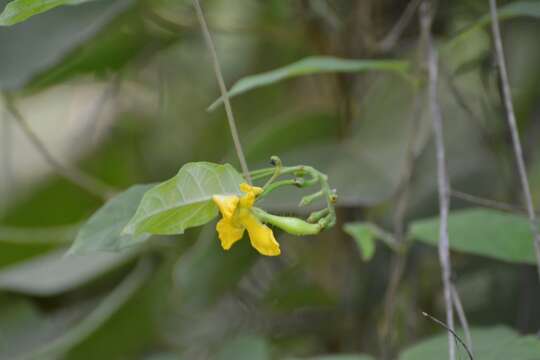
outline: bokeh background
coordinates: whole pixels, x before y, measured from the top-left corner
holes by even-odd
[[[244,77],[276,69],[310,56],[330,56],[348,59],[396,60],[408,62],[406,76],[395,71],[330,72],[293,77],[240,95],[231,100],[250,168],[267,167],[270,155],[279,155],[286,165],[309,164],[327,173],[339,196],[337,226],[315,237],[295,237],[276,232],[284,254],[276,258],[262,257],[243,240],[227,253],[221,249],[213,223],[174,237],[155,237],[140,247],[120,252],[64,257],[81,224],[103,204],[103,199],[63,177],[29,137],[4,100],[0,120],[0,359],[284,359],[349,354],[348,359],[446,359],[445,329],[421,315],[422,310],[444,319],[441,279],[433,228],[417,231],[418,242],[407,230],[413,222],[438,216],[435,154],[425,88],[424,45],[413,0],[206,0],[203,4],[228,86]],[[184,163],[192,161],[228,162],[238,167],[223,107],[210,112],[206,109],[220,94],[191,0],[103,0],[56,8],[9,27],[0,28],[0,87],[51,155],[68,169],[77,169],[120,191],[134,184],[160,182],[173,176]],[[476,217],[456,220],[461,245],[453,245],[454,281],[471,327],[478,329],[473,338],[482,359],[540,359],[540,290],[530,235],[521,210],[522,197],[502,105],[489,24],[487,0],[438,1],[433,31],[440,58],[439,94],[444,120],[453,213],[475,207]],[[540,206],[540,1],[498,2],[521,10],[500,18],[511,84],[534,200]],[[262,206],[277,214],[304,215],[298,208],[299,192],[278,192]],[[496,216],[477,197],[513,205]],[[412,13],[399,35],[393,38],[392,29],[407,10]],[[352,230],[346,224],[373,224]],[[494,244],[495,237],[511,247]]]

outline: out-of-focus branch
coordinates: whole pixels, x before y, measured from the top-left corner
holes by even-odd
[[[402,180],[398,188],[396,195],[396,205],[393,218],[394,232],[394,236],[400,246],[405,249],[407,248],[405,242],[405,221],[409,204],[410,188],[415,162],[417,158],[416,147],[417,134],[419,133],[422,97],[417,93],[414,100],[411,122],[408,134],[409,142],[407,146],[404,170],[401,176]],[[397,252],[393,254],[391,269],[389,280],[385,293],[383,318],[379,336],[381,344],[381,358],[387,359],[391,350],[392,342],[392,325],[395,315],[396,296],[407,262],[407,250],[401,252]]]
[[[463,347],[465,349],[470,360],[474,360],[474,357],[471,351],[468,347],[466,343],[458,336],[456,332],[448,327],[445,323],[425,312],[422,312],[422,315],[428,318],[437,324],[441,326],[447,330]]]
[[[472,341],[472,337],[471,337],[469,325],[466,317],[464,309],[455,285],[452,284],[452,297],[454,306],[459,320],[462,328],[464,332],[465,342],[469,351],[473,353]]]
[[[193,2],[202,31],[208,48],[212,58],[215,73],[222,96],[230,129],[236,151],[242,170],[244,177],[251,184],[251,178],[245,157],[240,140],[234,116],[225,83],[222,73],[214,43],[207,25],[199,0],[193,0]]]
[[[23,132],[45,160],[58,174],[85,190],[105,200],[106,200],[115,193],[115,189],[104,183],[100,180],[92,177],[74,167],[69,167],[63,164],[56,158],[33,130],[17,108],[11,96],[4,94],[4,98],[7,111],[12,115]]]
[[[447,170],[443,128],[443,121],[438,96],[438,60],[431,33],[433,14],[432,3],[426,0],[420,6],[420,19],[421,33],[424,39],[426,46],[426,61],[428,69],[429,82],[428,83],[428,95],[430,109],[433,125],[433,130],[436,147],[437,169],[437,175],[439,198],[440,225],[439,242],[438,246],[439,252],[439,259],[442,270],[442,279],[444,294],[444,298],[446,309],[446,319],[449,330],[454,331],[454,321],[452,299],[451,266],[449,248],[448,223],[448,217],[450,197],[450,193],[449,180]],[[448,336],[449,360],[456,360],[455,346],[453,336],[449,332]]]
[[[379,50],[384,52],[388,51],[394,47],[401,36],[403,32],[407,26],[412,20],[416,10],[422,0],[411,0],[398,20],[394,25],[390,31],[379,44]]]
[[[493,38],[499,71],[503,97],[503,101],[506,112],[506,117],[510,130],[517,167],[531,228],[533,234],[535,247],[535,252],[538,264],[538,274],[540,279],[540,235],[538,227],[538,223],[534,207],[529,183],[520,139],[515,115],[507,70],[497,12],[496,0],[489,0]]]
[[[473,204],[479,205],[483,207],[490,208],[503,211],[522,215],[526,213],[526,210],[520,207],[494,200],[481,197],[467,193],[452,189],[450,195],[458,199],[466,201]]]

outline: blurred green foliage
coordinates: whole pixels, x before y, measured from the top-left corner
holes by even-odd
[[[313,237],[294,237],[275,231],[284,255],[276,258],[263,258],[243,240],[226,253],[220,248],[214,223],[174,236],[132,238],[121,234],[147,188],[136,185],[160,182],[175,175],[184,163],[199,161],[237,164],[223,109],[205,110],[220,96],[191,1],[149,0],[73,1],[1,0],[2,9],[0,35],[0,88],[15,97],[39,137],[52,149],[70,149],[53,155],[117,188],[121,194],[104,202],[38,164],[44,162],[18,130],[11,116],[3,111],[0,128],[0,359],[358,359],[443,359],[447,345],[444,330],[421,315],[421,310],[442,318],[444,308],[436,248],[438,229],[434,147],[424,85],[425,79],[417,17],[413,17],[392,47],[379,46],[411,2],[407,1],[247,0],[207,0],[203,4],[231,94],[236,119],[251,170],[267,166],[270,155],[278,154],[285,164],[307,164],[324,171],[339,194],[337,227]],[[512,206],[507,214],[454,196],[450,218],[450,241],[455,282],[472,328],[473,351],[478,359],[540,360],[540,292],[528,224],[519,208],[521,198],[492,55],[487,1],[439,1],[434,29],[440,56],[440,99],[444,120],[451,188]],[[498,1],[515,106],[536,202],[540,206],[539,95],[539,1]],[[281,216],[297,214],[302,191],[281,189],[260,205]],[[63,256],[72,242],[83,255]],[[120,252],[96,253],[95,249],[119,250],[130,244]],[[63,109],[64,117],[57,119],[53,108]]]

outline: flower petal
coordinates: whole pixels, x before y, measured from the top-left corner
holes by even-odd
[[[259,187],[253,186],[250,185],[246,183],[242,183],[241,185],[240,183],[240,190],[246,193],[240,199],[240,207],[247,208],[251,208],[255,202],[256,196],[262,193],[263,189]]]
[[[247,228],[252,246],[259,252],[264,255],[269,256],[276,256],[281,254],[279,243],[276,240],[271,229],[267,226],[263,224],[251,213],[248,215],[242,218],[242,223]]]
[[[235,226],[234,225],[231,220],[224,217],[217,223],[216,227],[223,249],[228,250],[232,247],[233,244],[242,238],[244,232],[244,228]]]
[[[254,195],[258,195],[262,193],[263,191],[263,189],[259,187],[250,185],[247,183],[241,183],[240,185],[240,189],[242,192],[249,193],[253,193]]]
[[[212,198],[214,202],[218,207],[224,219],[231,219],[238,205],[239,201],[239,197],[234,195],[214,195]]]

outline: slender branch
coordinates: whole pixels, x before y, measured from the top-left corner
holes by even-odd
[[[408,139],[410,139],[407,145],[405,164],[396,196],[396,204],[393,218],[394,230],[394,236],[398,245],[405,250],[393,253],[390,276],[384,297],[384,313],[379,337],[381,341],[381,358],[387,359],[391,350],[393,338],[391,332],[395,314],[396,294],[403,276],[407,261],[407,248],[404,244],[406,240],[404,235],[405,233],[405,221],[409,204],[410,190],[415,162],[417,158],[416,149],[416,141],[419,133],[418,129],[420,124],[421,102],[422,98],[420,94],[416,94],[411,114],[410,125],[408,131]]]
[[[419,5],[422,0],[411,0],[398,20],[394,25],[390,31],[380,43],[378,48],[382,51],[385,52],[393,48],[401,36],[403,32],[412,19],[415,13],[416,9]]]
[[[4,94],[6,108],[16,121],[23,132],[45,160],[58,174],[85,190],[105,200],[109,198],[115,191],[114,189],[101,181],[88,175],[76,168],[67,166],[61,163],[50,151],[33,130],[14,104],[13,100],[9,95]]]
[[[483,207],[490,208],[507,212],[520,214],[526,213],[526,210],[520,207],[490,199],[488,199],[467,193],[452,189],[451,192],[451,196],[455,197],[455,198],[469,202]]]
[[[436,50],[434,47],[431,32],[433,10],[429,1],[424,1],[420,7],[420,22],[422,35],[425,37],[425,42],[427,46],[426,52],[426,60],[428,68],[429,81],[428,88],[428,95],[431,114],[433,125],[433,130],[436,146],[437,170],[437,174],[439,198],[440,224],[439,243],[439,258],[442,269],[442,280],[444,291],[444,297],[446,309],[446,317],[449,330],[454,331],[454,322],[452,302],[451,279],[451,266],[449,249],[448,226],[448,215],[450,198],[449,193],[449,181],[447,172],[443,130],[443,122],[442,115],[438,98],[438,62]],[[449,356],[450,360],[456,360],[455,345],[451,334],[449,332],[448,336]]]
[[[239,137],[235,120],[224,79],[222,73],[214,43],[207,25],[199,0],[193,0],[193,2],[202,31],[208,48],[212,58],[214,70],[222,96],[231,133],[236,151],[244,176],[249,183],[252,183],[250,174]]]
[[[460,343],[466,351],[470,359],[470,360],[474,360],[473,354],[463,340],[459,337],[455,331],[450,328],[443,322],[425,312],[422,312],[422,315],[428,318],[444,328],[458,341],[460,342]]]
[[[0,162],[2,167],[2,176],[1,180],[5,182],[4,185],[6,192],[8,192],[13,184],[12,157],[12,130],[8,115],[6,111],[2,110],[0,113],[0,117],[1,125],[0,132],[1,138],[0,142],[1,146],[0,150],[1,156]]]
[[[506,111],[506,117],[511,134],[515,158],[522,189],[532,232],[534,237],[535,251],[538,264],[538,274],[540,279],[540,235],[538,227],[538,223],[534,207],[530,188],[520,139],[513,105],[509,81],[503,47],[502,40],[498,18],[496,0],[489,0],[493,38],[502,89],[504,106]]]
[[[453,283],[452,285],[452,297],[454,306],[463,331],[464,331],[465,341],[467,345],[466,349],[470,350],[471,354],[473,353],[472,339],[468,322],[465,313],[463,306],[458,293],[457,289]]]

